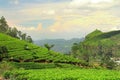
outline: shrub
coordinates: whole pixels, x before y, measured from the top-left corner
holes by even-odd
[[[6,71],[3,76],[5,79],[16,80],[28,80],[28,77],[25,75],[29,73],[26,72],[22,73],[24,72],[11,71],[13,72],[9,71]]]
[[[13,65],[8,62],[4,61],[0,63],[0,74],[1,76],[4,72],[14,70],[15,68]]]

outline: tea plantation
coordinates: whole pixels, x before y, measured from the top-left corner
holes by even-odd
[[[43,69],[39,70],[41,69],[37,70],[19,70],[11,72],[7,72],[6,74],[8,74],[6,77],[10,77],[10,75],[12,79],[13,78],[17,80],[120,80],[120,71],[109,70],[105,70],[89,69],[74,69],[66,68],[68,69],[62,68],[55,68],[53,69]],[[15,77],[17,76],[11,76],[10,74],[19,75],[19,76]]]

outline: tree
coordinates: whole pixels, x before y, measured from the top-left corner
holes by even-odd
[[[0,20],[0,33],[3,33],[15,38],[17,38],[21,40],[24,40],[28,42],[32,43],[33,41],[31,37],[32,36],[27,36],[27,34],[25,33],[20,32],[22,31],[18,31],[16,27],[12,28],[8,26],[6,19],[2,16]]]
[[[16,38],[20,38],[18,36],[18,32],[17,28],[14,27],[14,28],[9,27],[6,33],[7,35],[11,35],[9,36]]]
[[[18,31],[17,28],[13,27],[15,28],[12,28],[12,37],[18,38],[17,35]]]
[[[7,35],[12,36],[12,29],[13,28],[9,27],[6,33]]]
[[[5,18],[2,16],[0,20],[0,32],[5,33],[6,33],[9,27]]]
[[[32,43],[33,41],[31,37],[32,36],[27,36],[27,42]]]
[[[22,32],[20,31],[18,31],[18,36],[21,41],[22,38]]]
[[[27,37],[26,33],[23,33],[21,36],[22,40],[26,40],[26,35]]]
[[[55,46],[54,45],[44,44],[44,45],[48,50],[49,52],[51,48]]]
[[[5,57],[7,57],[8,50],[6,46],[0,46],[0,60],[1,60]]]
[[[78,49],[78,44],[76,43],[74,43],[72,47],[72,55],[75,57],[79,56],[77,54],[77,52],[79,48]]]
[[[101,65],[109,69],[111,69],[115,68],[116,64],[112,59],[111,61],[111,58],[113,54],[112,55],[112,50],[110,48],[109,51],[105,53],[104,54],[101,60]]]
[[[87,45],[83,45],[83,48],[86,50],[83,50],[82,56],[85,61],[85,62],[89,63],[90,61],[91,53],[90,55],[90,50],[89,49],[91,48]]]
[[[85,59],[85,62],[89,63],[90,59],[90,57],[89,53],[83,53],[83,56],[82,54],[84,61]]]

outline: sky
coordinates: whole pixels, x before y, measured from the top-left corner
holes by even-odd
[[[98,29],[104,32],[114,30],[119,30],[120,28],[120,0],[0,0],[0,17],[3,16],[5,17],[10,27],[15,27],[25,33],[32,36],[33,40],[46,39],[59,39],[63,38],[64,39],[79,38],[83,37],[96,29]]]

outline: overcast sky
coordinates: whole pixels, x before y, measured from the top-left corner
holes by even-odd
[[[0,0],[0,16],[4,16],[6,19],[10,27],[16,27],[20,30],[30,35],[31,35],[34,40],[43,39],[54,39],[61,38],[68,39],[75,38],[79,38],[83,37],[87,34],[96,29],[99,29],[103,31],[119,30],[120,28],[120,0]]]

